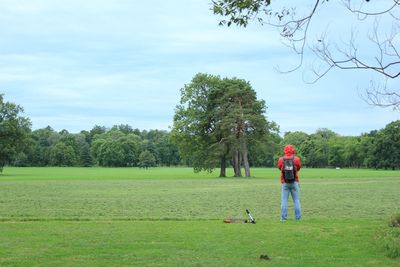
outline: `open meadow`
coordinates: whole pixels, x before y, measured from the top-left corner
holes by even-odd
[[[279,170],[266,168],[252,169],[253,178],[216,178],[217,173],[195,173],[189,168],[153,168],[148,170],[135,168],[15,168],[7,167],[0,176],[0,266],[400,266],[400,227],[388,227],[389,217],[400,213],[400,171],[333,169],[302,169],[300,173],[303,220],[299,222],[293,220],[293,207],[289,201],[290,221],[280,223],[280,193]],[[245,209],[251,210],[257,224],[224,224],[223,218],[246,218]],[[260,259],[260,255],[268,255],[269,260]]]

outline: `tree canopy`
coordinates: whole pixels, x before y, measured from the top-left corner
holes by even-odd
[[[5,102],[1,93],[0,96],[0,172],[2,171],[4,166],[8,163],[15,159],[18,154],[26,148],[27,142],[27,138],[30,131],[31,123],[29,119],[20,115],[24,112],[22,107],[11,102]]]
[[[256,94],[248,82],[235,78],[221,78],[217,76],[199,73],[186,85],[181,89],[181,100],[175,111],[172,135],[181,152],[181,156],[191,163],[196,171],[205,170],[212,171],[218,164],[220,168],[220,176],[225,176],[226,163],[231,158],[235,176],[241,176],[241,167],[242,161],[245,168],[246,176],[250,176],[250,168],[248,154],[248,146],[266,134],[268,130],[268,124],[265,118],[265,101],[256,99]]]

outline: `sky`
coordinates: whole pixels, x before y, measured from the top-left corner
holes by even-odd
[[[299,57],[283,44],[276,29],[255,22],[246,28],[218,26],[219,18],[212,14],[210,0],[137,1],[133,0],[0,0],[0,91],[6,100],[21,105],[24,109],[24,115],[32,120],[32,130],[49,126],[58,131],[65,129],[73,133],[91,129],[96,125],[109,127],[125,123],[135,128],[169,130],[173,123],[174,110],[180,99],[180,89],[199,72],[228,77],[235,77],[249,81],[256,92],[258,99],[264,99],[267,105],[266,118],[279,124],[281,134],[290,131],[303,131],[310,134],[321,128],[327,128],[341,135],[356,135],[383,128],[392,121],[400,119],[400,112],[367,105],[362,96],[371,79],[377,79],[377,75],[367,72],[333,70],[315,84],[306,83],[316,58],[312,53],[306,52],[302,68],[288,74],[279,73],[276,69],[288,70],[299,62]],[[318,38],[318,32],[325,32],[344,42],[350,29],[357,32],[359,36],[366,36],[368,29],[365,24],[352,20],[343,12],[335,12],[336,16],[332,17],[332,10],[343,10],[337,4],[319,12],[310,31],[310,38]],[[384,21],[380,25],[389,31],[392,26]],[[369,45],[360,48],[369,53]],[[400,81],[390,81],[398,87]]]

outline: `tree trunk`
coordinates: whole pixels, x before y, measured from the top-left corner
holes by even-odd
[[[220,169],[220,173],[219,177],[226,177],[226,155],[223,155],[221,159]]]
[[[239,150],[236,150],[233,157],[233,163],[234,173],[234,177],[242,177],[240,163],[241,163],[240,159],[240,155]]]
[[[243,162],[245,170],[245,173],[246,177],[250,177],[251,176],[250,172],[250,168],[248,158],[248,151],[246,142],[244,142],[243,147]]]

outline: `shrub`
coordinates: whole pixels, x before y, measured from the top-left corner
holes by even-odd
[[[396,214],[390,219],[388,225],[389,227],[382,230],[379,234],[378,241],[381,246],[383,246],[386,255],[391,258],[395,258],[400,257],[400,214]]]
[[[389,226],[392,227],[400,227],[400,214],[397,214],[393,216],[392,217],[389,222]]]

